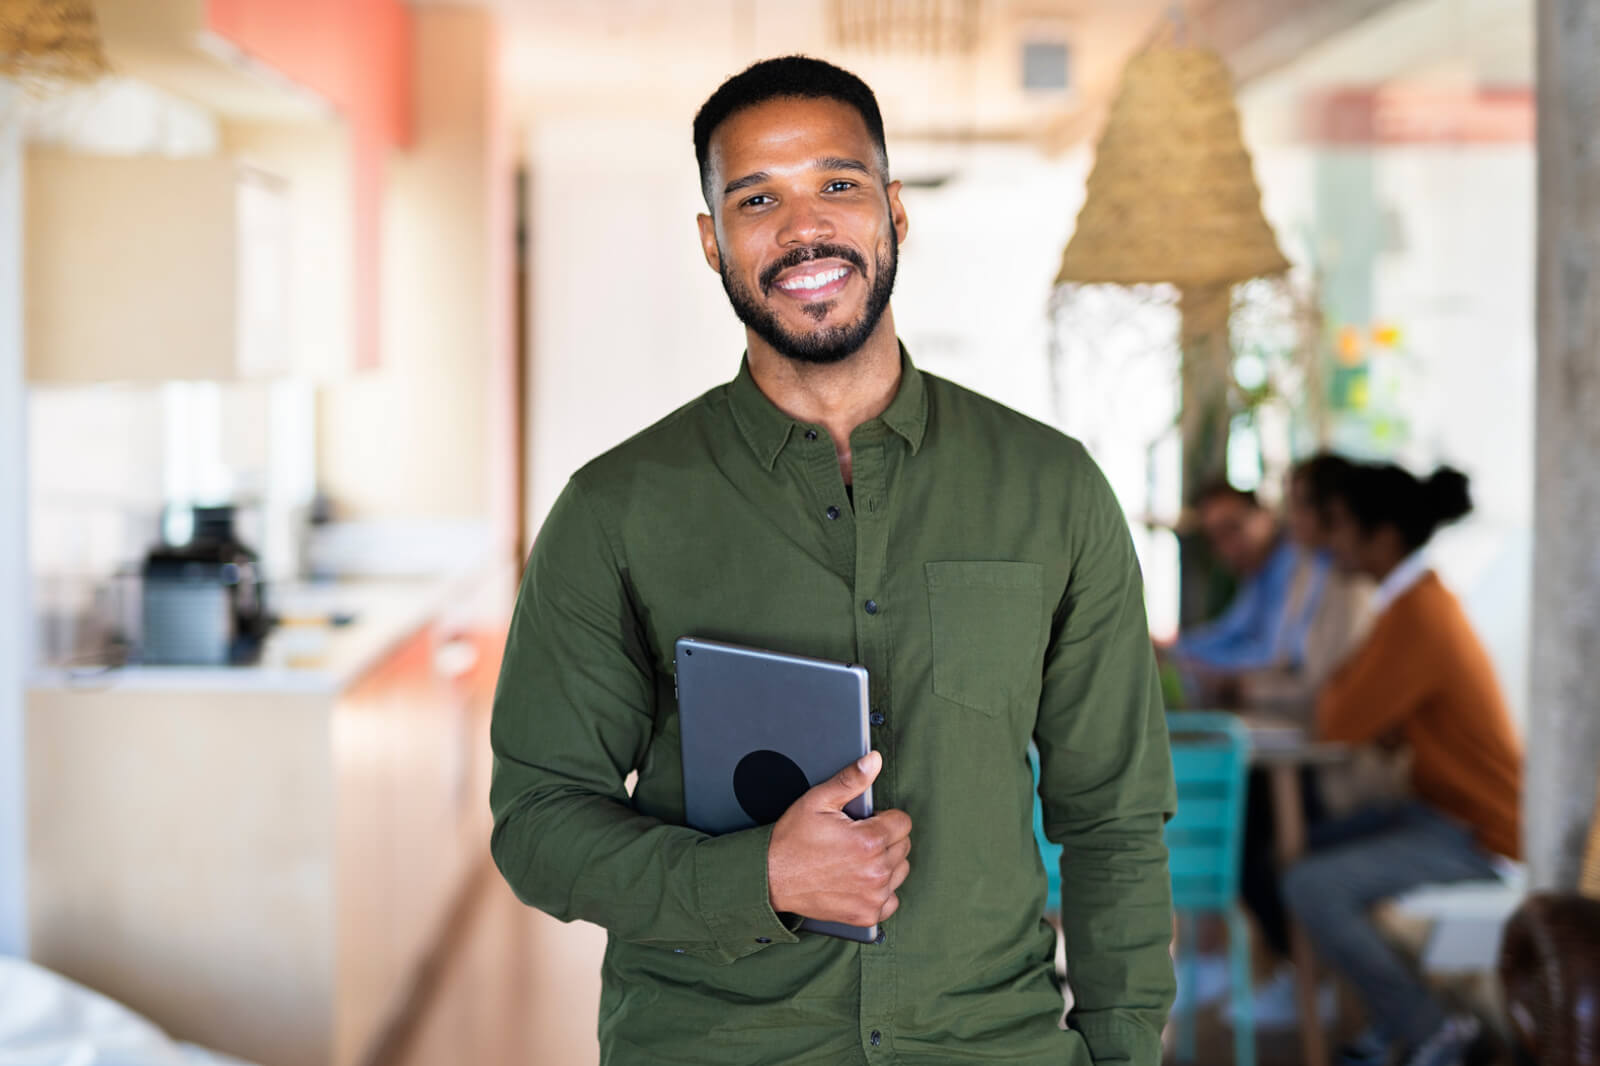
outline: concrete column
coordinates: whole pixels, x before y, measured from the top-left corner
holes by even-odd
[[[1524,810],[1525,846],[1535,889],[1569,889],[1576,885],[1585,836],[1593,815],[1600,764],[1600,64],[1600,5],[1591,0],[1538,0],[1538,342],[1533,609],[1528,760]]]

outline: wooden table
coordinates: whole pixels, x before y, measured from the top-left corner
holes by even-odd
[[[1306,846],[1306,830],[1300,778],[1302,768],[1340,763],[1349,757],[1349,749],[1343,745],[1310,740],[1303,727],[1284,717],[1250,711],[1240,715],[1252,734],[1251,764],[1265,771],[1270,781],[1276,853],[1280,870],[1286,869],[1304,853]],[[1304,1066],[1328,1066],[1328,1051],[1318,1007],[1318,985],[1315,953],[1303,929],[1291,917],[1289,925],[1290,952],[1294,967]]]

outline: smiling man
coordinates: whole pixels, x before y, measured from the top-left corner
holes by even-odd
[[[603,1062],[612,1066],[749,1064],[1156,1063],[1173,983],[1168,947],[1172,909],[1161,827],[1175,805],[1170,759],[1139,574],[1125,520],[1104,479],[1076,441],[916,368],[897,340],[889,302],[908,219],[889,171],[881,117],[871,90],[852,74],[808,57],[761,62],[723,84],[695,117],[695,145],[708,212],[698,217],[703,253],[747,330],[747,353],[736,377],[584,467],[570,481],[540,532],[519,597],[494,708],[493,856],[519,898],[564,920],[587,919],[609,930],[599,1025]],[[686,828],[672,647],[684,634],[862,664],[870,670],[873,754],[802,796],[775,824],[713,838]],[[1044,919],[1046,879],[1032,832],[1031,741],[1038,746],[1046,835],[1063,846],[1063,923],[1074,1004],[1064,1029],[1053,931]],[[865,945],[799,931],[799,917],[883,927],[880,942]],[[879,814],[853,822],[841,808],[871,785]]]

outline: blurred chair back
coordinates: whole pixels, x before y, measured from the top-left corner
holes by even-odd
[[[1173,712],[1168,714],[1174,772],[1179,798],[1177,814],[1165,828],[1175,908],[1180,911],[1226,912],[1235,905],[1239,892],[1246,776],[1250,745],[1248,731],[1235,715],[1210,712]]]
[[[1044,830],[1042,804],[1037,794],[1039,779],[1039,766],[1036,748],[1030,745],[1029,756],[1033,771],[1035,790],[1034,805],[1034,833],[1047,876],[1048,890],[1046,914],[1059,915],[1061,904],[1061,871],[1060,866],[1063,848],[1047,840]]]
[[[1507,924],[1501,941],[1498,971],[1512,1038],[1522,1060],[1544,1066],[1600,1066],[1600,981],[1600,800],[1597,796],[1577,892],[1535,894],[1526,899]]]
[[[1248,928],[1238,901],[1250,738],[1247,729],[1235,715],[1222,712],[1169,712],[1167,719],[1178,798],[1177,815],[1165,826],[1174,906],[1178,923],[1178,971],[1179,983],[1177,1061],[1184,1064],[1195,1060],[1195,1019],[1197,988],[1195,918],[1202,914],[1219,914],[1227,923],[1235,1066],[1254,1066],[1255,1054],[1250,955]]]

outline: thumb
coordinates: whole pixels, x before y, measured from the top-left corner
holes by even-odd
[[[877,777],[882,767],[882,755],[875,751],[871,751],[860,759],[846,766],[835,775],[810,790],[812,806],[826,810],[842,811],[846,804],[866,791]]]

